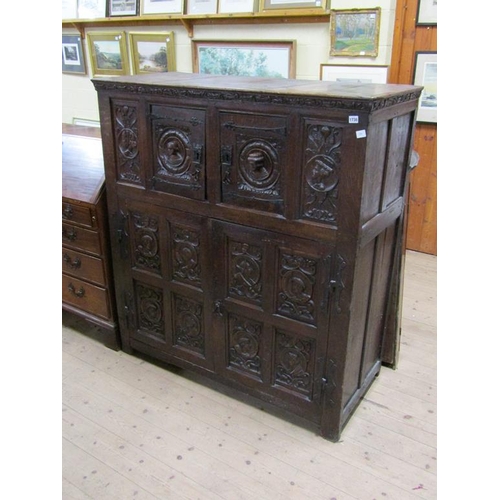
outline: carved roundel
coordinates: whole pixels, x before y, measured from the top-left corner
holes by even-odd
[[[142,255],[146,257],[154,257],[158,252],[158,242],[156,236],[153,232],[146,230],[142,230],[138,232],[138,240],[137,249],[140,253]]]
[[[118,134],[117,141],[118,147],[120,152],[125,158],[132,159],[136,157],[138,153],[137,142],[137,135],[132,129],[128,128],[123,128]]]
[[[301,272],[297,270],[287,271],[283,278],[283,289],[289,299],[296,303],[305,304],[309,302],[312,296],[313,289],[311,281]]]
[[[278,166],[278,155],[275,149],[271,145],[266,142],[260,140],[258,141],[252,141],[246,144],[242,149],[240,154],[239,171],[242,178],[250,187],[260,190],[264,190],[272,188],[276,183],[280,174]]]
[[[312,157],[307,163],[305,169],[305,178],[310,187],[316,191],[323,192],[329,191],[337,185],[339,180],[338,169],[334,161],[330,156],[320,154]]]
[[[195,337],[199,336],[201,329],[201,325],[198,317],[193,313],[189,311],[182,311],[178,313],[177,322],[179,329],[183,335],[190,337]]]
[[[254,358],[258,353],[259,347],[259,343],[257,338],[250,332],[244,330],[235,332],[234,337],[235,344],[233,346],[236,352],[244,358],[249,359]]]
[[[163,168],[173,175],[182,175],[190,168],[189,155],[189,141],[185,134],[178,130],[171,129],[164,132],[161,136],[158,142],[158,159]]]
[[[305,355],[295,347],[284,347],[279,354],[279,363],[286,371],[290,375],[294,375],[299,374],[303,372],[307,369],[307,359]]]
[[[155,298],[143,297],[140,302],[140,311],[143,317],[147,319],[150,322],[154,324],[158,323],[162,317],[162,310],[161,303]]]

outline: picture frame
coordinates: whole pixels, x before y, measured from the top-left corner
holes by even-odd
[[[129,75],[129,65],[126,38],[125,32],[87,32],[87,39],[89,46],[89,52],[93,76]]]
[[[417,122],[432,123],[437,123],[437,52],[433,51],[421,51],[415,53],[415,60],[413,81],[414,85],[423,86],[424,88],[420,97],[416,117]]]
[[[342,83],[370,83],[383,84],[387,83],[389,66],[380,65],[345,65],[325,63],[320,65],[320,80],[331,81]]]
[[[141,15],[160,14],[184,14],[184,8],[185,4],[184,0],[142,0],[140,9]]]
[[[106,18],[107,0],[77,0],[77,11],[79,19],[87,19]]]
[[[254,13],[258,4],[256,0],[218,0],[218,13],[224,14],[239,13]]]
[[[416,25],[418,26],[422,26],[437,25],[437,0],[418,0],[417,16]]]
[[[62,34],[62,73],[85,75],[87,73],[83,48],[82,40],[80,35]]]
[[[188,15],[214,14],[218,13],[217,12],[218,4],[218,0],[186,0],[187,4],[186,11]]]
[[[139,0],[108,0],[108,17],[131,16],[135,16],[139,15]]]
[[[331,39],[330,52],[330,56],[365,57],[377,57],[378,53],[381,12],[381,7],[369,9],[332,10],[330,18],[330,35]]]
[[[295,64],[296,52],[296,40],[249,41],[192,40],[193,60],[193,72],[208,74],[251,76],[285,78],[295,78],[296,68]]]
[[[175,71],[175,56],[174,33],[170,32],[153,33],[149,32],[139,33],[141,32],[131,32],[129,35],[129,44],[132,62],[132,74],[157,73]]]
[[[328,0],[259,0],[259,11],[261,12],[281,10],[294,10],[298,9],[303,10],[317,10],[323,12],[327,12],[327,4]]]

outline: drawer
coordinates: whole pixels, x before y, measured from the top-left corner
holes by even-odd
[[[90,281],[98,285],[106,286],[103,262],[102,259],[64,248],[62,250],[62,269],[64,273]]]
[[[62,217],[63,221],[73,222],[75,223],[84,225],[93,228],[97,227],[97,221],[90,207],[68,202],[62,202]]]
[[[62,241],[63,245],[93,253],[97,255],[102,254],[101,250],[99,236],[98,232],[63,223],[62,226]]]
[[[110,318],[110,306],[108,300],[107,290],[103,288],[64,274],[62,276],[62,301],[89,313],[94,314],[103,318]]]

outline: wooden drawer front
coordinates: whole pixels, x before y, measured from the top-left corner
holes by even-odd
[[[81,224],[93,228],[97,226],[96,219],[93,215],[90,207],[78,205],[73,203],[63,202],[62,205],[62,217],[63,221],[73,222],[79,224]]]
[[[99,285],[106,286],[105,278],[102,259],[94,257],[78,252],[63,248],[62,253],[62,269],[64,273],[87,280]]]
[[[89,230],[63,223],[62,232],[62,241],[63,245],[93,253],[97,255],[101,255],[101,251],[99,239],[99,235],[97,232]]]
[[[62,274],[62,299],[63,301],[85,311],[104,318],[110,318],[110,309],[108,301],[106,289],[102,288],[69,276]]]

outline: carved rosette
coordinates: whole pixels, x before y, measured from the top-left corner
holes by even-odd
[[[115,123],[114,123],[116,143],[117,169],[117,175],[119,180],[137,184],[141,184],[140,173],[140,168],[138,142],[137,111],[136,106],[126,105],[115,105],[114,110]]]
[[[278,385],[284,386],[293,391],[306,395],[310,398],[312,391],[314,351],[315,343],[313,339],[300,338],[281,332],[277,332],[276,336],[275,357],[275,380]]]
[[[261,373],[261,358],[259,354],[260,350],[262,335],[262,325],[258,323],[230,314],[229,317],[229,364],[234,367],[260,377]]]
[[[260,193],[273,196],[279,196],[279,191],[280,187],[278,181],[280,177],[280,172],[278,162],[278,154],[274,146],[268,142],[260,139],[250,141],[243,146],[239,155],[238,172],[239,176],[238,189],[244,191]]]
[[[136,284],[136,292],[139,329],[144,330],[158,337],[164,338],[163,296],[163,294],[161,290],[140,284]]]
[[[258,302],[261,303],[262,285],[262,249],[256,246],[234,241],[229,241],[229,248],[230,262],[229,283],[228,290],[230,295]]]
[[[315,317],[315,305],[313,300],[314,286],[316,281],[317,261],[308,258],[287,254],[281,254],[281,267],[279,273],[279,285],[277,309],[279,313],[298,320],[310,323],[314,323]]]
[[[174,226],[172,228],[173,254],[173,277],[177,280],[194,286],[200,289],[201,285],[200,244],[200,233],[184,227]]]
[[[337,221],[337,209],[336,202],[338,195],[338,188],[341,158],[340,150],[341,144],[341,129],[328,125],[314,125],[310,124],[307,128],[307,146],[304,153],[303,168],[304,184],[303,190],[302,217],[309,218],[333,224]]]
[[[157,218],[142,214],[133,213],[133,228],[134,232],[133,236],[135,261],[136,266],[160,274],[161,272],[161,261],[159,247],[159,223]]]
[[[203,329],[203,306],[199,303],[192,300],[177,296],[174,297],[174,325],[173,340],[174,344],[195,352],[204,355],[205,351],[205,341]]]

